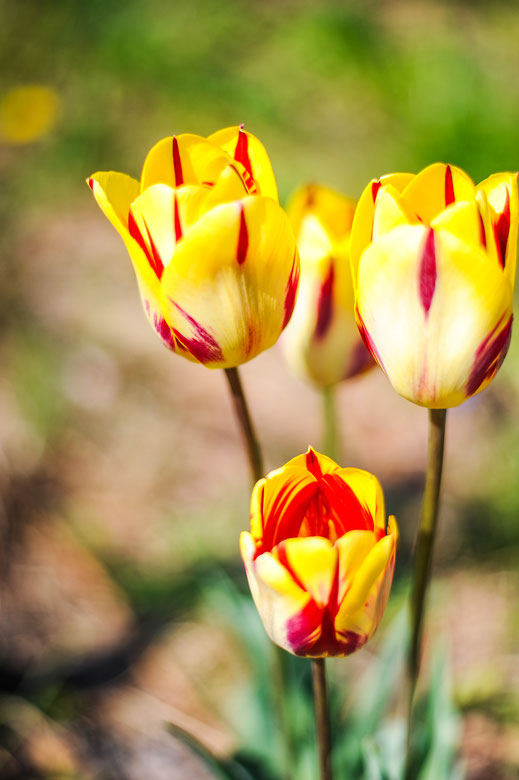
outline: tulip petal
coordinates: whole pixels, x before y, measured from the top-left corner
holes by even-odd
[[[351,233],[350,250],[350,260],[354,287],[356,284],[358,265],[363,252],[372,240],[375,204],[382,187],[392,187],[400,194],[414,177],[413,174],[403,173],[397,173],[372,180],[364,190],[359,201],[354,215]]]
[[[363,530],[352,530],[347,533],[338,539],[335,544],[338,554],[338,580],[337,601],[340,605],[344,598],[346,592],[350,589],[358,570],[370,551],[376,543],[376,538],[374,532]]]
[[[457,167],[440,163],[436,163],[424,169],[413,178],[402,193],[402,201],[424,224],[429,225],[438,214],[454,202],[463,200],[474,201],[475,195],[475,185],[467,174]]]
[[[513,287],[515,280],[517,257],[517,243],[519,220],[518,174],[506,173],[499,173],[491,176],[479,184],[477,188],[478,194],[484,193],[489,209],[488,219],[485,223],[488,249],[494,250],[502,267],[504,267],[505,274]]]
[[[337,550],[328,539],[320,537],[300,537],[285,540],[275,548],[274,553],[277,558],[290,573],[296,583],[309,594],[317,605],[322,608],[328,604],[332,588],[336,580],[337,566]]]
[[[330,236],[330,240],[336,241],[340,240],[351,231],[356,205],[354,200],[321,185],[309,184],[299,189],[292,197],[287,206],[287,212],[297,237],[300,249],[306,245],[306,238],[302,232],[304,223],[309,217],[317,220],[326,234]]]
[[[357,304],[359,316],[377,351],[382,365],[397,392],[416,403],[433,408],[445,408],[458,405],[467,398],[466,384],[479,348],[500,322],[505,323],[511,311],[512,289],[498,267],[489,261],[484,249],[461,241],[445,229],[433,231],[421,226],[399,227],[374,242],[365,252],[360,265]]]
[[[221,205],[204,214],[177,246],[173,261],[166,267],[162,280],[163,306],[167,319],[180,341],[201,362],[212,368],[231,367],[247,361],[274,344],[284,327],[288,306],[293,305],[293,274],[299,267],[294,237],[286,216],[280,207],[269,198],[250,196],[240,201]]]
[[[278,201],[277,187],[270,161],[264,146],[254,135],[244,130],[242,125],[222,129],[209,136],[208,140],[220,147],[243,167],[245,174],[244,178],[250,192],[266,196]]]
[[[352,581],[351,587],[346,594],[339,610],[336,625],[341,621],[342,616],[352,615],[364,606],[368,598],[370,591],[377,580],[387,567],[395,551],[395,536],[389,535],[378,541],[371,549],[359,567]]]
[[[384,497],[381,485],[379,481],[375,476],[368,472],[357,468],[343,468],[338,471],[337,475],[348,485],[357,498],[359,502],[366,510],[373,522],[375,531],[378,537],[386,532],[385,523],[386,523]]]
[[[220,148],[203,137],[191,134],[181,134],[181,135],[164,138],[152,147],[145,160],[141,177],[141,192],[156,184],[165,184],[173,188],[185,185],[200,185],[205,184],[212,185],[218,178],[222,172],[233,160]]]

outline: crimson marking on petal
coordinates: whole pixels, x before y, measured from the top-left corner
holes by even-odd
[[[250,178],[253,179],[252,167],[249,154],[247,133],[243,129],[243,125],[240,125],[238,132],[238,138],[234,154],[234,159],[241,163],[247,172]]]
[[[249,244],[249,239],[247,225],[245,217],[243,203],[240,206],[240,221],[238,238],[237,251],[236,255],[238,264],[241,265],[245,262]]]
[[[282,330],[286,327],[292,315],[295,304],[296,296],[299,282],[300,270],[299,264],[296,262],[297,256],[295,253],[292,266],[285,290],[284,313],[284,317],[282,325]]]
[[[332,322],[333,316],[333,296],[335,272],[334,264],[332,259],[326,278],[321,286],[317,307],[317,319],[314,334],[315,340],[322,340],[326,334]]]
[[[510,203],[510,193],[507,187],[506,194],[506,198],[503,210],[499,215],[496,222],[493,225],[493,229],[500,262],[503,269],[505,267],[506,255],[511,220]]]
[[[342,379],[348,379],[362,373],[374,365],[373,357],[369,352],[362,340],[358,340],[352,349],[345,373],[343,374]]]
[[[180,343],[198,360],[204,364],[223,361],[223,354],[220,346],[211,334],[199,323],[192,317],[178,304],[170,298],[170,302],[187,321],[195,333],[195,337],[189,337],[182,333],[176,329],[172,328],[173,332]]]
[[[315,452],[311,447],[308,451],[305,457],[306,467],[311,474],[318,480],[322,478],[322,471],[320,466],[319,461]]]
[[[184,184],[184,180],[182,168],[181,159],[177,138],[174,135],[172,143],[173,169],[174,167],[175,185],[176,187],[180,186]]]
[[[176,350],[176,343],[171,329],[164,318],[156,313],[153,314],[153,322],[155,329],[165,345],[172,350]]]
[[[434,294],[437,276],[434,229],[430,228],[428,232],[423,246],[419,272],[419,293],[421,302],[427,316],[429,312]]]
[[[175,236],[177,243],[182,237],[182,229],[181,225],[178,205],[177,196],[176,192],[174,192],[174,220]]]
[[[483,247],[486,248],[487,246],[487,242],[484,222],[482,214],[478,211],[480,230],[480,240]]]
[[[357,325],[360,335],[364,344],[373,358],[380,366],[384,370],[383,363],[374,343],[363,321],[358,308],[358,304],[355,307],[355,313]]]
[[[286,639],[287,643],[295,655],[304,657],[308,655],[320,635],[320,631],[323,611],[311,599],[305,607],[289,619],[286,624]]]
[[[94,188],[94,180],[91,176],[88,180],[88,185],[91,189],[93,192]]]
[[[511,314],[504,326],[498,331],[502,318],[486,338],[481,343],[476,351],[474,363],[466,386],[467,397],[473,395],[481,386],[486,381],[490,379],[496,374],[502,363],[507,353],[510,342],[513,317]]]
[[[378,180],[374,181],[373,181],[371,186],[373,203],[375,203],[378,192],[381,186],[381,182]]]
[[[164,267],[161,259],[154,245],[147,225],[144,222],[150,242],[151,250],[146,243],[138,226],[131,210],[131,208],[128,215],[128,229],[130,234],[136,241],[143,251],[152,269],[159,279],[161,278]]]
[[[445,171],[445,183],[444,187],[445,205],[448,206],[455,202],[455,197],[452,172],[450,165],[447,165]]]

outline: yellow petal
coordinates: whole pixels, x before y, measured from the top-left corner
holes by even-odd
[[[203,137],[190,134],[182,134],[177,136],[167,137],[158,142],[149,152],[144,163],[141,179],[141,191],[159,183],[174,187],[189,185],[213,184],[218,178],[224,169],[232,162],[230,157],[220,148]]]
[[[395,187],[389,185],[383,187],[379,190],[374,208],[372,235],[372,240],[376,240],[380,236],[399,226],[409,224],[416,224],[418,220],[413,215],[406,207]]]
[[[356,282],[358,265],[363,252],[372,240],[375,204],[382,187],[392,187],[400,194],[414,177],[411,173],[398,173],[381,177],[380,179],[373,179],[364,190],[359,201],[355,212],[351,231],[350,250],[350,260],[354,286]]]
[[[474,391],[473,384],[474,371],[485,374],[496,357],[487,342],[499,330],[506,326],[511,313],[512,289],[501,270],[489,261],[484,249],[461,241],[444,228],[433,232],[422,226],[410,226],[396,229],[378,239],[364,253],[359,269],[357,304],[359,317],[377,352],[381,364],[397,392],[414,402],[432,408],[444,408],[458,405],[469,395],[482,389],[491,379],[490,373]],[[486,357],[492,360],[485,369]]]
[[[337,550],[328,539],[320,537],[304,537],[300,538],[290,538],[280,544],[274,551],[276,557],[285,566],[302,589],[309,593],[316,604],[321,608],[327,605],[330,598],[330,593],[335,579],[337,567]]]
[[[459,168],[441,163],[436,163],[427,167],[414,177],[402,193],[402,201],[413,214],[417,215],[424,224],[430,225],[433,219],[443,210],[456,201],[465,200],[473,201],[475,197],[475,186],[469,176]]]
[[[375,528],[385,533],[386,522],[385,511],[384,497],[381,485],[377,478],[372,474],[364,470],[349,467],[340,469],[337,473],[350,487],[362,506],[366,508],[373,519]]]
[[[338,554],[338,584],[337,599],[338,603],[342,603],[346,592],[350,589],[358,570],[363,563],[368,554],[376,542],[375,534],[371,531],[359,530],[352,530],[345,534],[337,540],[335,544]]]
[[[480,248],[485,248],[485,243],[482,232],[482,228],[480,212],[475,201],[470,202],[466,201],[462,201],[452,205],[440,213],[432,220],[431,225],[434,229],[441,228],[447,230],[466,243],[475,245]]]
[[[338,471],[340,467],[337,463],[330,458],[316,451],[313,447],[309,447],[307,452],[293,458],[282,468],[300,468],[313,474],[318,470],[323,474],[334,473]]]
[[[177,246],[173,260],[167,267],[162,278],[163,306],[168,321],[179,339],[198,360],[213,368],[235,366],[247,361],[274,344],[292,313],[299,272],[299,263],[293,233],[285,213],[269,198],[250,196],[240,201],[218,206],[201,217]]]
[[[387,567],[394,553],[395,547],[395,536],[389,535],[382,539],[373,546],[359,567],[354,577],[350,588],[345,596],[339,611],[342,615],[353,614],[364,606],[368,598],[370,591],[377,580]]]
[[[322,225],[323,229],[330,237],[330,241],[338,241],[350,233],[356,206],[356,202],[352,199],[321,185],[309,184],[299,189],[290,199],[287,205],[287,212],[294,229],[298,242],[300,253],[304,250],[306,240],[300,233],[304,221],[309,217],[313,217]]]
[[[278,199],[277,187],[269,158],[263,144],[252,134],[244,130],[242,126],[235,126],[226,128],[216,132],[209,136],[208,140],[220,147],[243,167],[246,173],[245,179],[250,192],[273,198],[277,203]]]
[[[485,222],[487,242],[487,249],[494,252],[510,283],[513,287],[515,280],[517,257],[517,245],[519,214],[518,173],[499,173],[491,176],[477,186],[478,196],[483,193],[488,204],[487,217]]]

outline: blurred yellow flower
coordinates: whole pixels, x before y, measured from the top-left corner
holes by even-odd
[[[349,244],[351,228],[356,205],[355,201],[323,186],[307,184],[293,195],[287,207],[287,212],[295,231],[301,262],[301,275],[295,310],[281,342],[287,362],[295,372],[320,387],[329,387],[344,379],[350,378],[374,365],[373,359],[364,345],[355,322],[354,297],[349,258]]]
[[[446,408],[458,405],[490,383],[505,358],[511,338],[513,293],[517,261],[518,197],[517,174],[505,173],[495,174],[476,186],[466,173],[456,167],[439,163],[430,166],[417,174],[392,174],[371,182],[361,196],[354,219],[351,237],[351,260],[356,296],[356,312],[358,325],[368,347],[398,393],[413,402],[431,408]]]
[[[241,551],[252,595],[266,630],[273,642],[295,655],[310,657],[341,656],[349,655],[364,645],[376,631],[386,608],[393,576],[398,530],[394,516],[386,523],[383,491],[378,481],[371,473],[355,468],[341,468],[332,460],[309,448],[308,453],[298,456],[256,483],[251,497],[251,532],[242,532],[240,539]]]
[[[182,356],[212,368],[232,368],[251,359],[275,343],[292,314],[299,276],[299,259],[292,228],[286,215],[277,202],[277,189],[269,159],[262,144],[240,126],[221,130],[208,138],[186,134],[166,138],[157,143],[146,157],[140,182],[122,173],[100,172],[92,175],[88,182],[101,209],[122,237],[132,260],[147,317],[164,344]]]
[[[11,144],[20,145],[27,144],[37,140],[48,133],[54,126],[58,116],[60,101],[57,92],[49,86],[33,84],[27,84],[10,89],[0,100],[0,139]]]

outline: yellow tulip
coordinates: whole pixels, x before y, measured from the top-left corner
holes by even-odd
[[[306,454],[300,455],[255,484],[251,501],[251,532],[242,532],[240,540],[241,551],[252,595],[268,634],[277,645],[298,656],[317,657],[349,655],[364,645],[377,629],[386,607],[393,576],[397,535],[396,520],[390,516],[387,528],[382,489],[377,479],[368,472],[353,468],[341,468],[333,461],[310,448]]]
[[[308,185],[298,190],[286,209],[295,231],[301,262],[301,276],[296,304],[293,315],[282,339],[282,344],[287,361],[295,372],[321,387],[329,387],[344,379],[351,378],[374,364],[359,335],[354,315],[354,298],[349,259],[349,240],[356,202],[322,186]]]
[[[132,260],[145,310],[150,322],[166,346],[187,358],[213,368],[232,368],[251,359],[275,343],[292,314],[299,276],[299,260],[292,229],[286,215],[277,202],[277,190],[269,159],[260,141],[241,127],[222,129],[208,138],[187,134],[165,138],[153,147],[146,158],[140,182],[121,173],[101,172],[89,177],[88,182],[101,209],[122,237]]]
[[[431,408],[446,408],[456,406],[488,385],[504,360],[510,341],[512,321],[512,303],[517,254],[518,208],[517,174],[507,173],[495,174],[476,186],[463,171],[453,166],[437,163],[416,174],[393,174],[371,182],[360,199],[353,225],[351,239],[351,261],[356,297],[357,322],[366,344],[398,393],[417,404]]]

